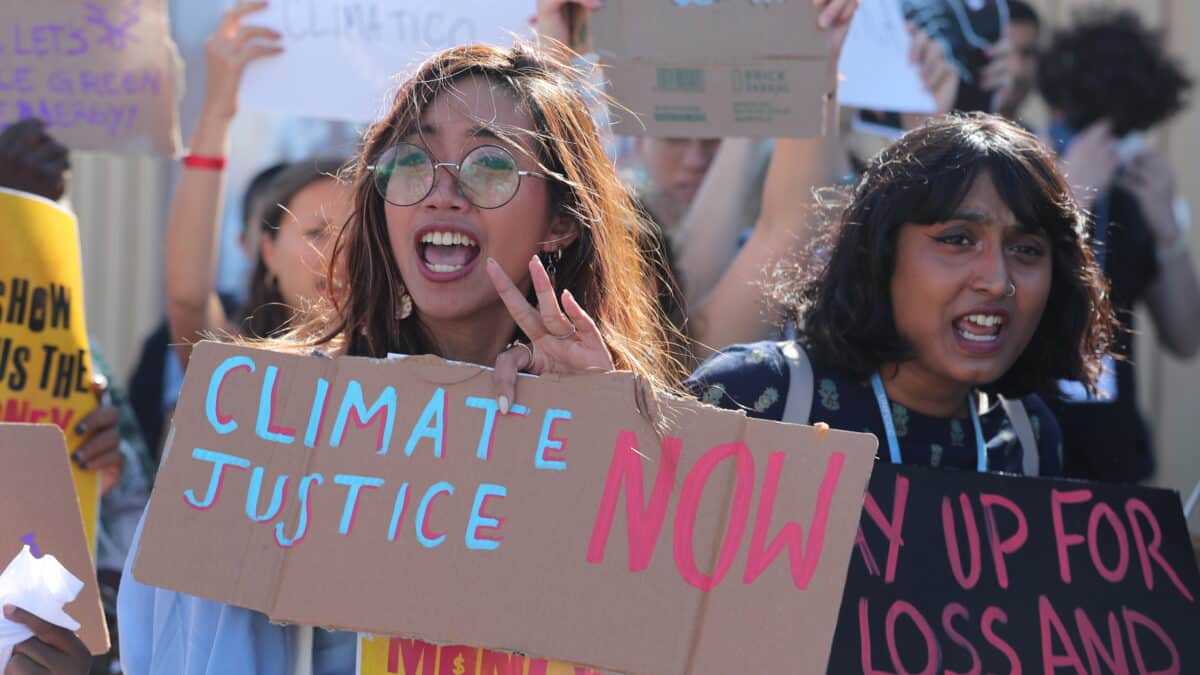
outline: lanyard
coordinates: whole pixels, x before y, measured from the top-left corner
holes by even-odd
[[[891,410],[891,405],[878,372],[871,375],[872,386],[881,416],[890,453],[890,459],[893,464],[902,464],[901,454]],[[987,472],[987,459],[986,446],[983,436],[977,406],[973,400],[969,400],[969,404],[977,447],[977,472]]]

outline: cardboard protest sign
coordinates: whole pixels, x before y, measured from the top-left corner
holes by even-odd
[[[110,646],[90,546],[84,536],[80,507],[73,489],[63,434],[52,425],[4,424],[0,425],[0,571],[28,544],[33,556],[52,555],[73,575],[84,582],[84,587],[75,600],[65,606],[65,612],[82,625],[78,633],[93,655],[108,653]]]
[[[913,113],[933,113],[937,111],[934,99],[921,82],[918,66],[910,62],[909,52],[912,39],[905,24],[910,23],[923,30],[944,48],[948,62],[959,75],[960,83],[954,107],[960,110],[991,110],[990,94],[980,89],[979,73],[988,61],[987,50],[1004,36],[1008,21],[1007,0],[862,0],[846,39],[839,66],[843,80],[839,88],[839,100],[842,105],[873,110]]]
[[[4,244],[0,249],[0,422],[53,423],[65,432],[69,451],[74,451],[84,439],[75,433],[75,426],[98,406],[97,399],[90,389],[91,367],[83,302],[84,298],[77,220],[72,213],[57,204],[37,196],[0,188],[0,223]],[[96,471],[83,471],[70,462],[70,469],[81,506],[89,550],[94,550],[100,498],[100,478]]]
[[[511,44],[515,34],[528,33],[528,19],[536,14],[535,0],[445,0],[435,3],[422,0],[273,0],[264,11],[256,13],[246,22],[269,27],[283,34],[284,54],[251,64],[239,93],[243,106],[267,111],[356,122],[372,121],[384,110],[406,70],[436,52],[454,46],[475,43]]]
[[[169,32],[166,0],[37,0],[0,0],[0,128],[27,117],[43,118],[51,135],[72,149],[175,155],[181,146],[177,109],[181,63]]]
[[[812,2],[791,2],[684,0],[646,2],[639,0],[610,0],[592,16],[590,29],[593,47],[604,65],[609,94],[637,117],[622,110],[613,110],[615,134],[681,137],[770,137],[815,136],[821,133],[823,95],[833,89],[827,54],[828,39],[816,28],[816,13]]]
[[[1200,643],[1194,638],[1200,622],[1200,580],[1177,493],[1149,488],[942,471],[880,464],[873,473],[843,601],[828,673],[1007,672],[1046,673],[1200,673]]]
[[[265,612],[274,620],[509,651],[627,673],[819,672],[827,659],[850,550],[876,445],[875,437],[766,422],[665,395],[653,396],[627,372],[571,378],[521,378],[512,414],[500,417],[488,370],[425,356],[389,361],[356,358],[323,359],[201,343],[191,357],[164,466],[158,474],[133,573],[140,582]]]

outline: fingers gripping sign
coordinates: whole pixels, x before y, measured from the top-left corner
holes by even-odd
[[[522,371],[537,375],[549,373],[570,374],[611,371],[615,367],[612,357],[596,324],[567,289],[557,298],[553,286],[541,261],[535,255],[528,265],[538,305],[535,309],[499,265],[492,258],[487,261],[488,274],[501,299],[517,325],[529,340],[530,344],[511,345],[497,359],[494,376],[494,388],[500,402],[501,411],[506,414],[514,397],[517,372]]]
[[[5,618],[24,625],[33,632],[34,636],[15,646],[10,660],[5,670],[5,675],[60,674],[84,674],[90,671],[91,657],[87,647],[74,632],[48,622],[18,607],[8,605],[3,608]]]

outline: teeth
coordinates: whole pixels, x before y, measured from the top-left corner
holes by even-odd
[[[994,326],[998,326],[1003,324],[1003,318],[997,315],[973,314],[964,317],[964,320],[975,324],[981,326],[989,327]]]
[[[439,246],[464,246],[473,247],[478,246],[478,243],[468,235],[456,232],[430,232],[422,236],[421,243]]]
[[[998,335],[977,335],[960,329],[957,331],[960,336],[969,341],[980,342],[990,342],[995,341],[998,337]]]
[[[462,269],[464,265],[448,265],[442,264],[426,263],[427,267],[434,272],[441,273],[446,273],[455,272]]]

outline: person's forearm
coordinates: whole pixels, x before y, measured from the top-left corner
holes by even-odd
[[[166,236],[165,279],[168,302],[168,314],[173,342],[192,343],[203,331],[223,328],[211,321],[220,235],[220,217],[222,212],[224,172],[215,170],[185,168],[172,201]],[[225,157],[228,153],[230,117],[220,112],[207,112],[201,116],[193,135],[190,153],[199,156]]]
[[[762,211],[756,229],[783,230],[793,233],[806,229],[814,202],[813,190],[834,184],[838,172],[845,164],[839,133],[839,110],[836,96],[828,96],[824,103],[824,135],[811,138],[782,138],[777,140],[764,187]]]
[[[683,284],[688,306],[695,305],[711,291],[737,252],[737,245],[742,229],[749,225],[746,205],[753,200],[755,190],[762,188],[757,178],[767,153],[767,143],[741,138],[724,140],[690,208],[676,230],[673,237],[677,254],[677,268]]]
[[[1193,258],[1186,250],[1177,250],[1162,260],[1160,264],[1159,275],[1149,294],[1149,304],[1160,338],[1167,349],[1176,356],[1186,359],[1195,356],[1200,349],[1200,281]]]
[[[837,136],[837,97],[831,96],[825,101],[826,136],[808,139],[778,139],[764,190],[763,212],[750,238],[711,292],[692,312],[692,332],[698,343],[697,355],[703,359],[705,348],[719,349],[731,344],[763,339],[770,334],[774,317],[770,299],[764,287],[781,261],[790,257],[802,262],[801,257],[809,243],[814,222],[814,188],[832,183],[840,145]]]

